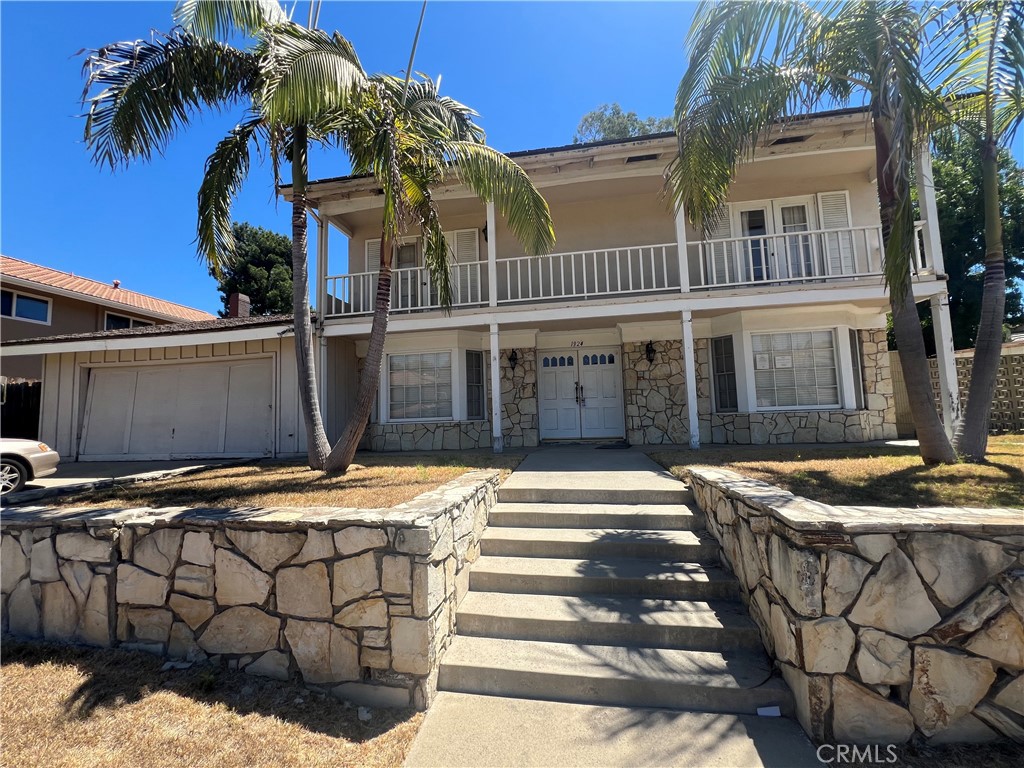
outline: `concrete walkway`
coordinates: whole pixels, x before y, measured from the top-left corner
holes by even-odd
[[[446,692],[439,694],[425,718],[405,763],[408,768],[476,766],[481,767],[573,766],[629,768],[648,766],[691,768],[821,768],[813,747],[796,722],[785,718],[761,718],[756,716],[599,706]]]

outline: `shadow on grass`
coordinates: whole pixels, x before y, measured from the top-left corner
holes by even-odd
[[[371,740],[413,717],[414,710],[375,710],[369,722],[360,721],[355,707],[343,701],[313,693],[297,684],[270,680],[207,665],[196,665],[184,670],[160,671],[166,660],[140,652],[86,648],[45,643],[28,643],[4,637],[2,666],[20,665],[34,667],[50,664],[75,667],[86,679],[64,700],[64,715],[67,719],[86,720],[100,710],[113,710],[140,701],[160,691],[169,692],[211,706],[223,706],[240,715],[255,714],[297,724],[309,731],[357,743]]]

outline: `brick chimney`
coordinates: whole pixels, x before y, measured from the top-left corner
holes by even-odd
[[[235,318],[240,318],[249,317],[251,305],[249,297],[247,295],[235,292],[229,296],[228,309],[228,317]]]

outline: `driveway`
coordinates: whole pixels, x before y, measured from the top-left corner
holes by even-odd
[[[85,462],[69,462],[59,464],[56,474],[30,481],[21,492],[3,497],[3,505],[9,505],[40,501],[48,497],[112,486],[165,478],[215,466],[237,464],[239,460],[204,460],[195,459],[171,461]]]

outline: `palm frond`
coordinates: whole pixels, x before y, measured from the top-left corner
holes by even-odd
[[[512,160],[493,148],[471,141],[450,141],[444,143],[445,153],[455,173],[463,183],[484,200],[492,201],[506,220],[509,228],[531,256],[549,252],[555,243],[555,235],[549,207],[524,170]]]
[[[84,137],[96,163],[115,169],[136,159],[149,160],[154,153],[160,153],[179,128],[188,124],[201,107],[223,108],[246,100],[258,75],[257,60],[249,53],[222,43],[198,38],[179,31],[153,40],[118,42],[89,52],[83,64],[86,81],[81,100],[87,109]]]
[[[450,312],[452,304],[452,284],[451,257],[447,240],[440,222],[436,206],[427,187],[423,187],[418,197],[421,201],[417,207],[420,220],[420,227],[423,243],[424,263],[430,275],[431,285],[436,292],[440,306],[446,313]]]
[[[309,30],[291,23],[262,30],[263,41],[259,48],[263,77],[258,90],[259,111],[270,121],[288,124],[307,124],[315,121],[325,114],[345,109],[354,96],[367,82],[356,52],[350,42],[336,32],[332,35],[317,29]]]
[[[225,138],[221,140],[206,161],[204,174],[198,195],[197,248],[200,256],[205,259],[214,275],[219,275],[221,266],[235,255],[235,242],[232,228],[231,211],[232,203],[239,192],[248,172],[250,164],[250,145],[262,129],[262,119],[253,118],[236,126]]]
[[[196,36],[225,40],[235,34],[252,37],[264,27],[285,24],[289,18],[277,0],[179,0],[174,9],[172,16],[175,23]]]

